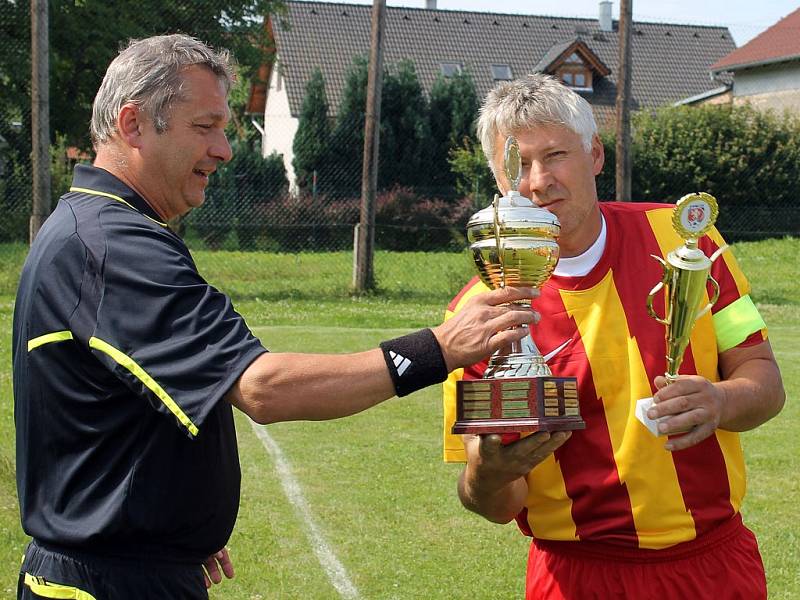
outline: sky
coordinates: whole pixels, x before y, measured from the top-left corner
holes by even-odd
[[[633,21],[642,21],[724,26],[728,27],[738,48],[787,15],[800,7],[800,0],[632,0]],[[445,10],[458,10],[568,17],[597,18],[600,0],[437,0],[437,8]],[[425,7],[425,0],[387,0],[387,6]],[[618,19],[620,1],[612,1],[612,14],[614,19]],[[371,0],[336,0],[343,3],[372,4]]]

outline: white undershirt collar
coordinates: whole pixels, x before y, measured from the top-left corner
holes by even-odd
[[[601,212],[601,230],[597,239],[588,249],[579,255],[574,257],[564,257],[560,258],[553,273],[555,275],[565,277],[576,277],[583,276],[589,273],[600,260],[604,251],[606,242],[607,234],[606,222]]]

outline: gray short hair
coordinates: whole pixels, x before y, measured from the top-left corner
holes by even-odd
[[[169,112],[172,105],[182,99],[182,71],[193,65],[203,65],[214,73],[229,91],[234,79],[234,68],[228,50],[216,51],[193,37],[180,34],[174,34],[132,40],[110,64],[94,100],[90,128],[93,145],[105,143],[116,131],[116,120],[123,105],[127,103],[134,103],[140,106],[152,120],[157,132],[162,133],[167,130]]]
[[[592,138],[597,132],[597,126],[590,105],[586,100],[551,76],[540,73],[535,73],[516,80],[499,84],[488,93],[481,107],[477,127],[477,132],[490,168],[495,171],[493,163],[497,134],[510,135],[515,132],[543,125],[562,125],[568,127],[582,138],[584,149],[588,152],[591,148]]]

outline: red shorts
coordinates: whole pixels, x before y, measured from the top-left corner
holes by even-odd
[[[690,599],[713,600],[761,600],[767,598],[765,572],[754,534],[742,524],[741,515],[700,538],[661,550],[634,549],[593,542],[563,542],[536,540],[531,544],[526,581],[526,600],[608,600],[612,599],[643,600]]]

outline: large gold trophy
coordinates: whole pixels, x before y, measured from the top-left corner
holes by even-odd
[[[674,210],[672,222],[674,230],[685,240],[684,245],[669,253],[666,260],[653,255],[663,266],[663,278],[651,291],[647,298],[648,313],[660,323],[666,325],[667,361],[666,379],[670,383],[675,381],[696,320],[706,314],[717,301],[719,294],[719,284],[710,274],[711,265],[728,246],[722,246],[708,258],[698,247],[698,240],[712,228],[718,215],[718,207],[715,197],[703,192],[686,195],[679,200]],[[659,316],[653,306],[654,296],[664,287],[666,304],[664,317]],[[711,298],[705,302],[706,282],[711,284],[713,291]]]
[[[575,377],[554,377],[529,334],[510,347],[497,352],[491,358],[482,379],[457,382],[456,420],[451,432],[480,434],[582,429],[586,426],[579,413],[577,382]],[[512,189],[502,199],[496,196],[492,205],[474,214],[468,222],[467,232],[474,261],[481,279],[488,287],[523,286],[538,288],[550,277],[559,257],[558,237],[561,225],[555,215],[522,196],[518,190],[522,172],[519,148],[515,139],[510,136],[505,143],[504,170]]]

